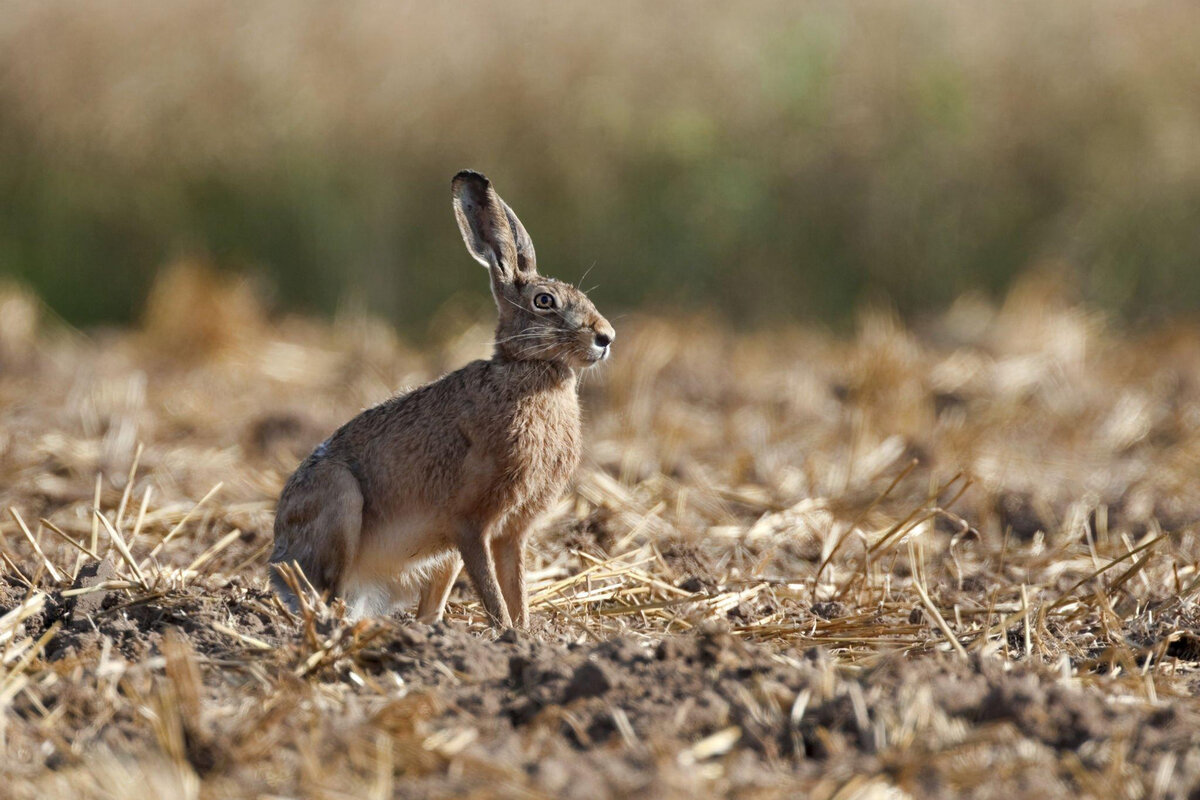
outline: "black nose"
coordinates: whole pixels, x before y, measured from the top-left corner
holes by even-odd
[[[607,347],[612,341],[611,337],[608,335],[597,333],[594,340],[596,345],[602,348]]]

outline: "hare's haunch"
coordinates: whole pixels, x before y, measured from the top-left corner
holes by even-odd
[[[353,615],[385,614],[413,591],[419,595],[417,618],[429,622],[440,620],[452,585],[463,564],[494,625],[528,625],[523,553],[531,524],[559,495],[580,458],[580,420],[576,372],[608,358],[615,332],[582,291],[568,284],[538,275],[533,243],[520,221],[483,175],[464,170],[452,182],[453,210],[469,252],[488,269],[499,316],[492,359],[474,362],[412,392],[392,398],[347,422],[309,455],[287,482],[277,506],[271,562],[298,568],[317,591],[343,597]],[[270,572],[275,589],[294,608],[298,600],[276,566]]]

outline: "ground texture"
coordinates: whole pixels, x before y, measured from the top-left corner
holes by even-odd
[[[1022,284],[1000,308],[968,300],[914,329],[871,314],[844,338],[811,330],[735,333],[696,319],[621,318],[614,362],[584,382],[588,454],[570,490],[538,532],[532,554],[533,629],[491,632],[465,582],[455,589],[446,624],[427,628],[405,617],[348,623],[335,603],[288,615],[265,588],[274,499],[299,457],[355,411],[485,353],[488,331],[447,311],[438,326],[462,336],[417,351],[369,319],[267,321],[241,289],[178,271],[152,296],[144,327],[131,331],[74,333],[19,291],[0,294],[0,771],[8,797],[661,797],[1188,797],[1200,792],[1200,571],[1200,335],[1185,325],[1123,334],[1043,281]]]

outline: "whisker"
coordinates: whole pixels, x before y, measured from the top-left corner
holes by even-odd
[[[539,347],[524,351],[526,355],[533,356],[542,354],[563,343],[563,341],[558,337],[547,337],[547,343]]]
[[[494,340],[494,343],[503,343],[525,338],[532,339],[537,338],[541,338],[552,331],[544,326],[542,327],[519,332],[503,339]]]
[[[536,355],[546,352],[559,343],[555,340],[552,340],[540,346],[526,351],[527,353]]]

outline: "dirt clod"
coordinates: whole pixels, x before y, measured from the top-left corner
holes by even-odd
[[[90,562],[82,565],[71,587],[73,589],[93,589],[103,583],[116,580],[118,576],[114,565],[110,559],[105,559],[98,562]],[[112,594],[112,590],[101,590],[76,595],[69,605],[69,619],[72,623],[81,621],[100,611],[108,597]]]
[[[613,679],[607,669],[595,661],[586,661],[576,669],[563,692],[562,701],[565,705],[579,698],[598,697],[605,695],[613,686]]]

